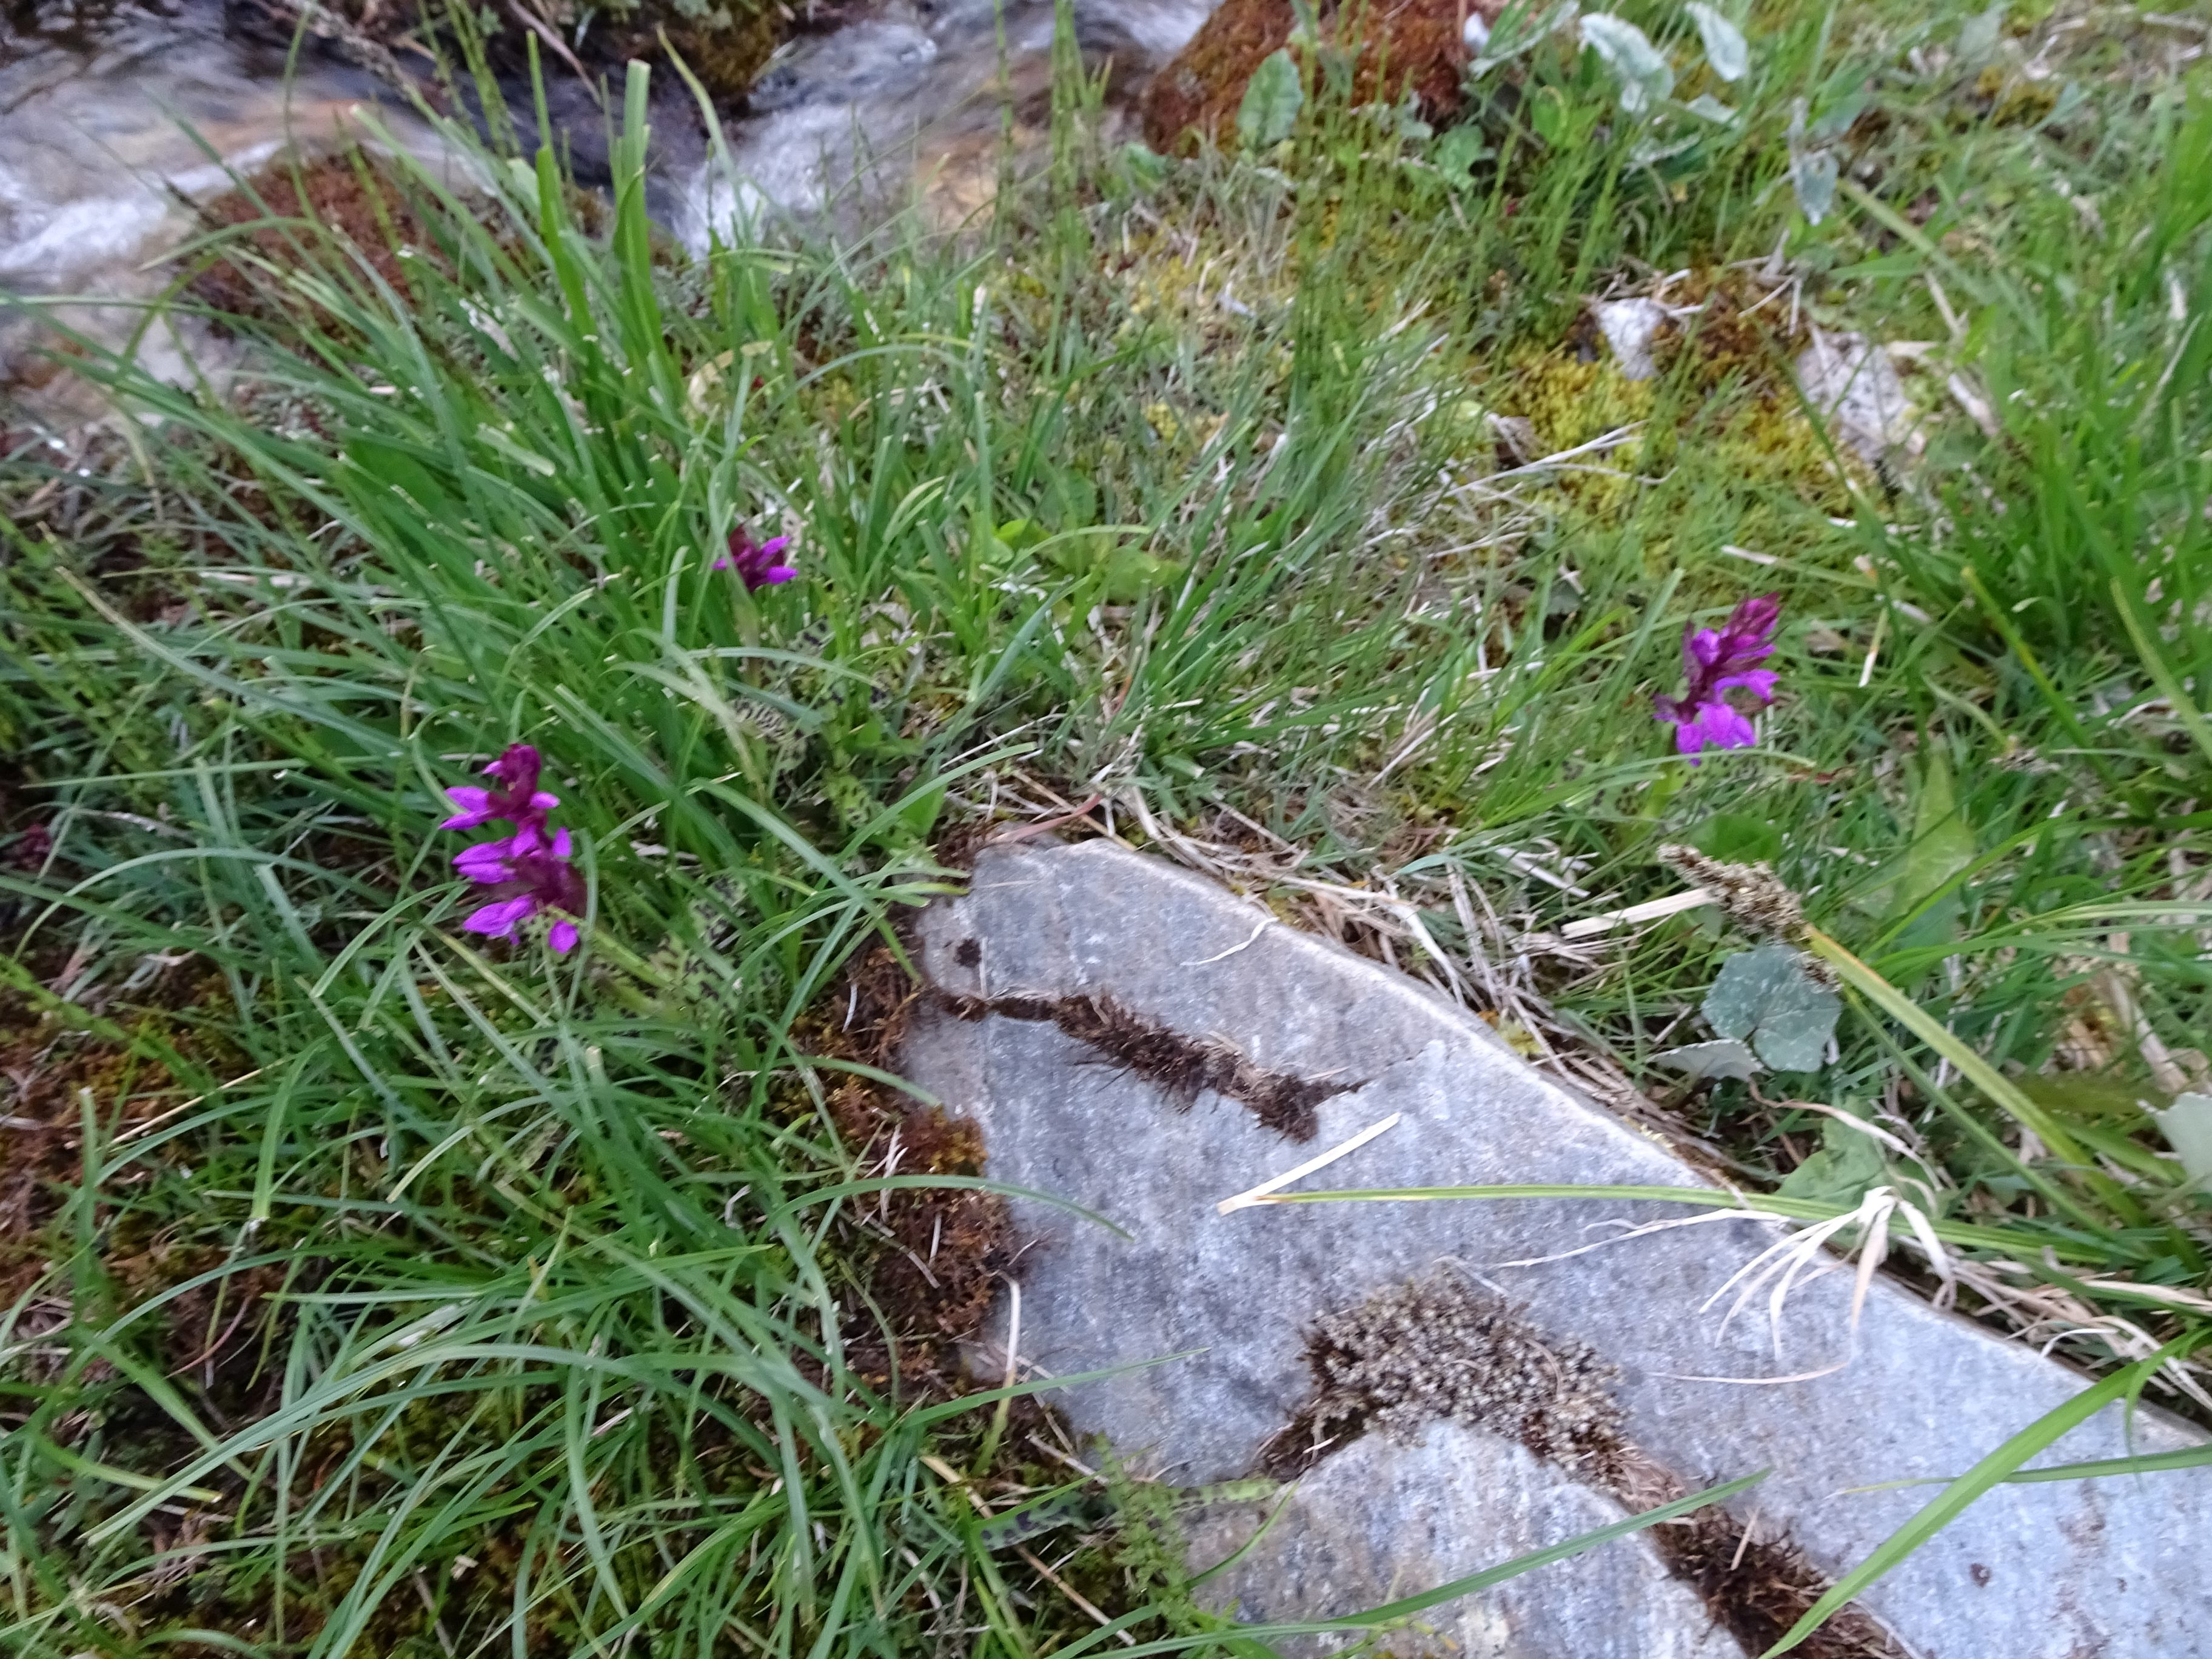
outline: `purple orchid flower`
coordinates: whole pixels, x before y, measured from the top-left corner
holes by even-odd
[[[1749,747],[1756,742],[1756,732],[1747,714],[1773,702],[1777,672],[1759,666],[1771,653],[1781,607],[1779,593],[1770,593],[1742,600],[1719,629],[1686,629],[1682,647],[1686,690],[1680,697],[1662,694],[1653,698],[1656,718],[1674,725],[1677,750],[1697,765],[1700,750]],[[1755,700],[1755,707],[1747,712],[1741,704]]]
[[[515,743],[483,769],[503,787],[496,790],[471,786],[453,787],[446,792],[461,811],[441,823],[441,829],[469,830],[495,820],[542,825],[546,813],[559,804],[557,796],[537,789],[542,765],[540,753],[533,745]]]
[[[791,539],[787,537],[776,537],[756,544],[747,527],[739,525],[730,535],[727,553],[713,561],[713,569],[735,569],[749,592],[756,592],[763,586],[781,584],[795,579],[799,574],[794,567],[780,561]]]
[[[531,744],[514,744],[483,769],[501,786],[495,789],[460,786],[447,792],[461,811],[440,826],[466,830],[498,819],[514,824],[510,836],[466,848],[453,860],[457,871],[472,883],[492,889],[487,902],[464,919],[464,930],[498,939],[513,939],[523,923],[548,907],[576,915],[585,908],[585,886],[570,862],[573,841],[568,830],[548,830],[547,813],[560,804],[556,796],[537,788],[543,766],[539,751]],[[565,916],[551,925],[547,941],[556,954],[564,954],[579,941],[577,926]]]
[[[547,839],[540,824],[525,824],[512,836],[470,847],[453,859],[456,869],[471,881],[490,889],[487,902],[463,920],[463,930],[499,939],[512,939],[525,922],[548,908],[574,915],[582,912],[586,897],[583,882],[569,861],[574,844],[568,830],[556,830]],[[552,923],[546,941],[556,954],[566,954],[579,940],[576,924],[564,916]]]

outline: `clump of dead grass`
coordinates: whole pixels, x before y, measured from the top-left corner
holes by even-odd
[[[989,1016],[1054,1024],[1068,1036],[1097,1051],[1107,1062],[1135,1073],[1162,1090],[1178,1109],[1188,1110],[1202,1091],[1213,1091],[1246,1105],[1261,1123],[1294,1141],[1310,1140],[1318,1130],[1317,1107],[1322,1102],[1359,1085],[1355,1080],[1299,1077],[1257,1067],[1237,1049],[1218,1039],[1194,1039],[1143,1018],[1107,997],[1079,994],[1057,999],[1012,996],[988,999],[948,995],[944,1005],[957,1018],[978,1019]]]

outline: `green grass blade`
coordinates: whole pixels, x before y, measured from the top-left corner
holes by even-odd
[[[2137,1390],[2174,1351],[2170,1347],[2147,1359],[2112,1373],[2014,1435],[1949,1486],[1835,1583],[1761,1658],[1767,1659],[1794,1650],[1837,1613],[1942,1530],[1990,1488],[2106,1406]]]
[[[1835,939],[1817,929],[1808,929],[1807,943],[1812,952],[1834,967],[1845,981],[1943,1056],[1994,1103],[2036,1135],[2057,1157],[2076,1165],[2093,1167],[2087,1155],[2063,1127],[1994,1067],[1982,1055]]]

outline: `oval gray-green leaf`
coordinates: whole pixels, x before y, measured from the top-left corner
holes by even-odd
[[[1824,149],[1791,154],[1790,176],[1795,194],[1809,223],[1820,224],[1832,209],[1838,179],[1838,163],[1833,152]]]
[[[1238,135],[1248,146],[1260,149],[1280,142],[1292,131],[1305,97],[1297,64],[1287,49],[1279,49],[1263,60],[1250,78],[1237,113]]]
[[[1704,1016],[1722,1037],[1747,1040],[1761,1061],[1778,1071],[1810,1072],[1820,1068],[1840,1012],[1840,999],[1813,981],[1798,953],[1788,945],[1771,942],[1727,958],[1703,1006]]]
[[[1582,39],[1612,70],[1620,82],[1619,100],[1622,110],[1630,114],[1639,113],[1668,96],[1675,82],[1671,66],[1640,28],[1609,13],[1592,13],[1580,20]]]
[[[2161,1132],[2183,1165],[2191,1185],[2200,1186],[2212,1181],[2212,1096],[2192,1091],[2178,1095],[2169,1108],[2154,1113]]]
[[[1715,7],[1700,0],[1691,0],[1686,9],[1698,28],[1709,64],[1723,80],[1732,82],[1741,78],[1747,72],[1749,59],[1747,42],[1736,25]]]
[[[1724,1038],[1716,1041],[1685,1045],[1653,1054],[1651,1064],[1683,1073],[1692,1082],[1723,1078],[1750,1082],[1761,1067],[1751,1047],[1738,1039]]]

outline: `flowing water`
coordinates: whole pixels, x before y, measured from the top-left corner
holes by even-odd
[[[217,0],[77,0],[74,9],[23,0],[0,18],[0,397],[52,418],[84,412],[82,388],[49,389],[51,321],[111,346],[130,340],[148,366],[174,378],[219,367],[222,349],[205,331],[148,311],[175,275],[164,258],[194,233],[194,208],[286,152],[316,154],[349,139],[397,145],[448,170],[459,168],[434,130],[368,72],[309,50],[288,66],[286,53],[227,35]],[[760,79],[745,113],[725,120],[728,167],[715,160],[698,117],[672,84],[656,89],[653,208],[672,232],[696,249],[714,234],[763,234],[778,217],[802,221],[866,215],[914,190],[941,225],[987,205],[1009,119],[1018,145],[1041,131],[1048,95],[1054,12],[1051,0],[889,0],[862,19],[787,46]],[[1077,40],[1093,70],[1110,64],[1118,96],[1170,57],[1205,19],[1212,0],[1076,0]],[[568,129],[588,183],[592,123],[580,118]],[[580,94],[566,102],[592,114]]]
[[[848,206],[860,215],[910,183],[939,222],[958,220],[988,203],[1010,111],[1017,149],[1032,149],[1048,118],[1054,9],[1050,0],[941,0],[934,5],[894,4],[829,35],[800,44],[770,68],[753,93],[750,116],[728,129],[735,187],[711,164],[699,169],[673,218],[678,232],[696,246],[721,222],[777,213],[813,216]],[[1182,46],[1208,15],[1215,0],[1074,0],[1076,38],[1089,71],[1109,70],[1109,118],[1125,116],[1128,94]]]
[[[317,59],[287,80],[285,54],[228,40],[212,0],[149,6],[123,0],[115,5],[17,20],[0,45],[0,392],[52,420],[90,413],[88,391],[46,358],[52,323],[109,348],[131,343],[146,366],[173,380],[222,367],[223,348],[190,320],[152,316],[148,307],[173,280],[161,258],[194,231],[193,205],[221,193],[292,145],[311,153],[366,133],[363,117],[373,116],[393,142],[434,159],[440,149],[429,129],[404,108],[377,107],[383,88],[362,70]]]

